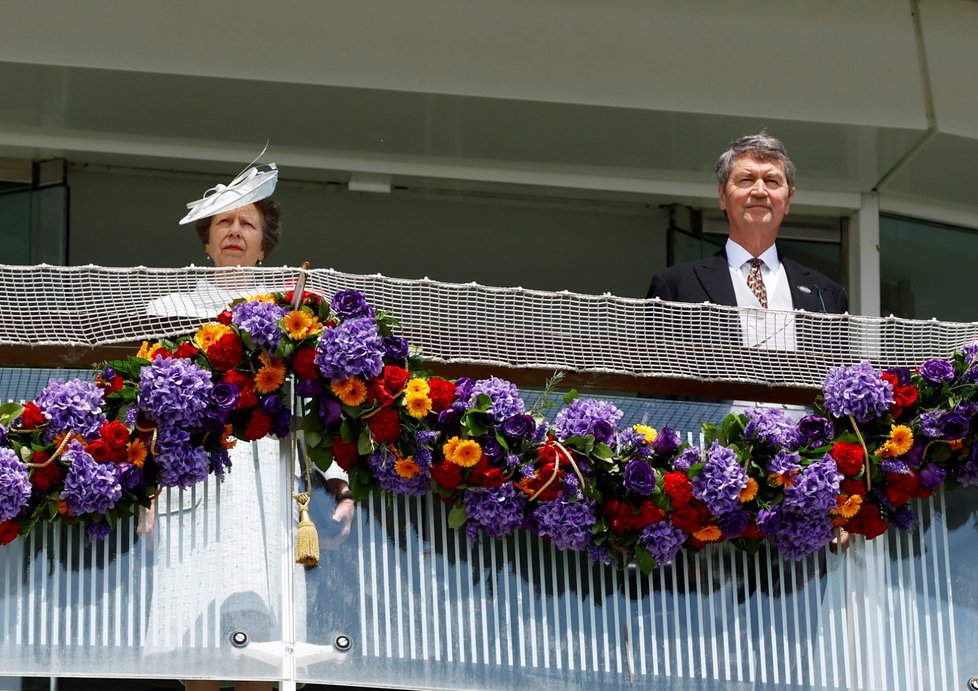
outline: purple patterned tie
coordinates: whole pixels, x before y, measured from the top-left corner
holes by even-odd
[[[749,261],[750,269],[747,279],[747,284],[760,303],[761,307],[766,309],[768,307],[767,292],[762,278],[761,269],[762,261],[758,258],[753,258]]]

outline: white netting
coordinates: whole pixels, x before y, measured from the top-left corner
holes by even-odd
[[[818,388],[828,367],[868,360],[876,366],[915,365],[930,357],[944,357],[975,340],[978,324],[756,310],[544,291],[347,274],[331,270],[302,270],[294,268],[220,269],[205,268],[163,269],[0,265],[0,345],[96,346],[187,334],[215,316],[231,298],[292,288],[301,272],[306,274],[306,289],[330,297],[339,289],[360,289],[371,304],[394,315],[401,323],[401,334],[422,348],[427,359],[450,363],[467,363],[659,377]]]

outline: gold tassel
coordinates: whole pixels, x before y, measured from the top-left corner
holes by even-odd
[[[319,539],[316,527],[310,517],[308,508],[310,500],[309,493],[296,494],[295,498],[299,508],[299,520],[296,537],[296,563],[308,566],[315,566],[319,564]]]

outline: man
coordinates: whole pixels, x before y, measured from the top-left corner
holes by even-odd
[[[820,273],[780,255],[774,243],[795,192],[794,182],[795,168],[781,141],[762,132],[735,140],[717,162],[716,172],[720,205],[726,215],[729,227],[729,236],[724,248],[713,256],[667,268],[653,276],[648,296],[682,302],[709,302],[721,305],[766,308],[781,310],[802,309],[813,312],[841,313],[848,311],[848,300],[843,287]]]

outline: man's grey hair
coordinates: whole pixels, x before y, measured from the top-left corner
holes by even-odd
[[[744,154],[750,154],[753,158],[763,161],[776,160],[782,163],[789,188],[794,188],[796,168],[787,153],[785,146],[780,140],[762,131],[757,134],[747,135],[731,142],[728,149],[720,157],[716,165],[716,174],[717,180],[722,187],[727,183],[734,160]]]

